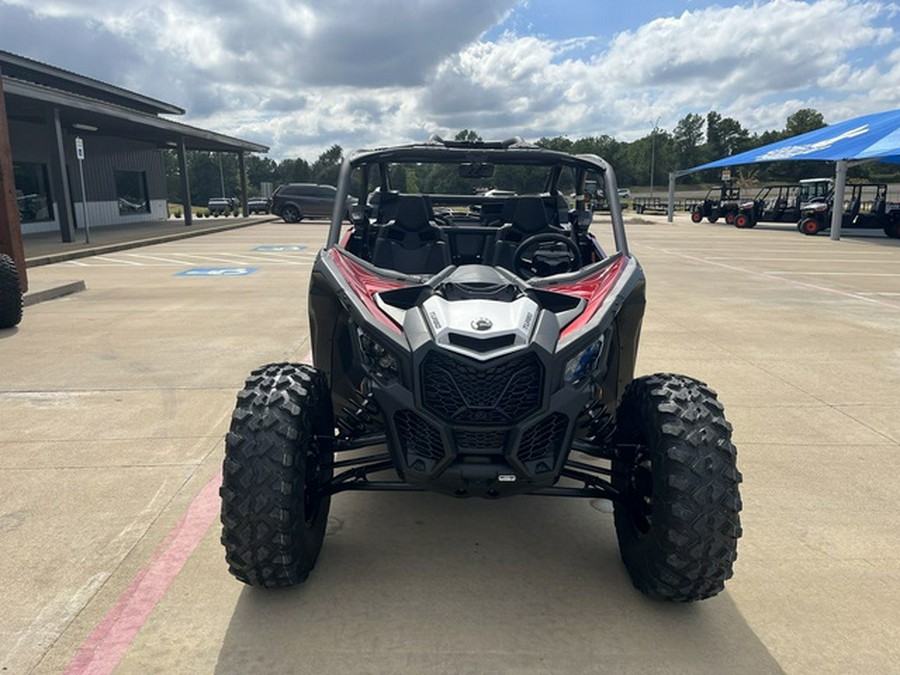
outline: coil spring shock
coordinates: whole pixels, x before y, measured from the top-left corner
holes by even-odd
[[[613,444],[616,428],[614,420],[606,405],[598,398],[591,401],[583,410],[581,415],[582,419],[581,426],[586,429],[585,440],[599,450],[609,450]]]
[[[340,433],[340,437],[346,439],[357,437],[369,432],[375,427],[380,426],[380,412],[374,400],[374,396],[371,391],[364,393],[355,390],[347,406],[342,407],[340,416],[335,420]]]

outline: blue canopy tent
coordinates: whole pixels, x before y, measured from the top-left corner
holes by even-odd
[[[674,209],[674,197],[675,179],[679,176],[702,170],[754,163],[790,160],[823,160],[836,162],[836,172],[831,231],[832,239],[840,239],[844,194],[848,166],[870,161],[900,163],[900,109],[861,116],[774,143],[681,171],[670,173],[668,214],[671,222]]]

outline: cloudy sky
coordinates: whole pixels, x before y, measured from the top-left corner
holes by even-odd
[[[646,0],[627,2],[527,0],[171,0],[0,0],[0,48],[171,102],[187,110],[181,121],[268,145],[274,159],[301,156],[311,161],[335,142],[347,149],[422,140],[432,133],[451,135],[463,128],[476,129],[484,138],[609,135],[624,141],[647,135],[655,123],[670,131],[685,114],[713,111],[735,118],[752,131],[783,128],[786,117],[804,106],[820,110],[830,124],[855,115],[900,107],[900,3],[884,1],[824,0],[759,0],[755,2]]]

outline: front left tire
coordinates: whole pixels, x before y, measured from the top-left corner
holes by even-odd
[[[226,441],[221,498],[222,542],[225,548],[229,572],[239,580],[252,586],[285,587],[303,582],[315,565],[323,543],[331,499],[323,489],[333,476],[333,451],[330,440],[334,435],[333,411],[327,383],[323,372],[304,364],[276,363],[252,371],[239,395]]]

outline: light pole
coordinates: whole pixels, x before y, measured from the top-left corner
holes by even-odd
[[[659,121],[661,116],[656,119],[654,123],[653,130],[651,136],[651,151],[650,174],[650,198],[652,199],[654,195],[654,180],[655,158],[655,140]]]

